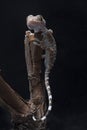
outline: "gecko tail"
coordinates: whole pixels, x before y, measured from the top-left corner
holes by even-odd
[[[45,73],[45,85],[48,97],[48,107],[46,112],[44,116],[39,119],[37,119],[33,114],[32,119],[35,121],[43,121],[47,119],[47,117],[52,109],[52,97],[51,88],[49,84],[49,73]]]

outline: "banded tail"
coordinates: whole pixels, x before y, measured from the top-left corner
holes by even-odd
[[[48,107],[46,112],[44,116],[39,119],[36,119],[35,116],[32,117],[34,121],[42,121],[46,120],[47,117],[52,109],[52,97],[51,88],[49,84],[49,73],[46,73],[45,71],[45,85],[48,97]]]

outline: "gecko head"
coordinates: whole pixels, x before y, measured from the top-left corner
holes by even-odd
[[[43,19],[42,15],[38,15],[34,16],[35,15],[29,15],[28,17],[27,15],[26,23],[27,21],[27,26],[29,29],[34,31],[35,32],[39,32],[44,30],[46,26],[46,22],[44,18]]]

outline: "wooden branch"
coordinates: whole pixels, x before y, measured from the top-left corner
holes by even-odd
[[[18,115],[25,116],[31,113],[31,112],[30,108],[29,103],[28,103],[20,96],[12,89],[10,85],[7,84],[9,83],[6,83],[4,79],[0,76],[0,100],[2,107],[6,107],[9,112],[13,113],[14,110],[14,113]]]

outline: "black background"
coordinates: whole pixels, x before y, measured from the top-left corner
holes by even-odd
[[[24,49],[24,36],[27,29],[26,24],[26,17],[31,14],[36,15],[41,13],[47,22],[47,28],[53,29],[56,42],[57,46],[57,57],[54,68],[52,70],[50,76],[50,82],[52,90],[53,96],[53,110],[50,115],[51,123],[49,123],[50,129],[59,130],[87,130],[87,73],[87,0],[59,0],[61,1],[53,0],[54,1],[46,0],[43,1],[39,0],[12,0],[2,0],[1,3],[1,25],[0,30],[1,34],[0,43],[0,67],[2,70],[2,74],[4,78],[22,97],[26,99],[29,97],[28,90],[28,86],[26,66],[25,62]],[[8,113],[1,108],[0,109],[0,130],[5,130],[9,129],[10,124],[9,120],[10,118]]]

